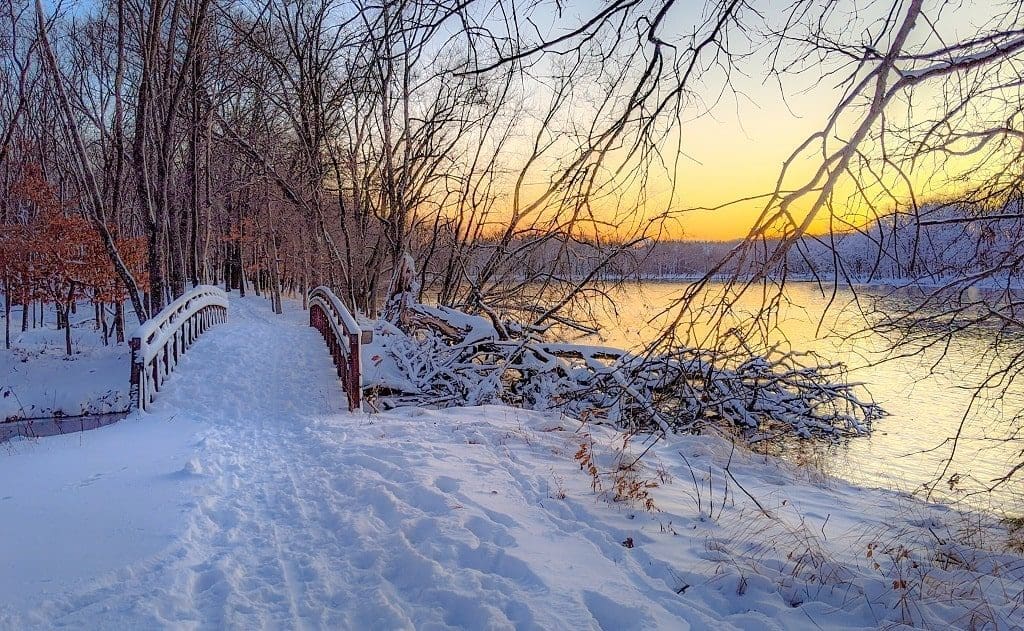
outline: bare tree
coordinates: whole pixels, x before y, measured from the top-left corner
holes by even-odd
[[[143,306],[137,283],[118,252],[114,239],[107,225],[107,211],[87,149],[77,126],[58,63],[49,42],[46,29],[47,22],[40,0],[35,1],[36,24],[42,56],[49,71],[60,110],[65,133],[72,141],[75,170],[87,195],[91,221],[99,234],[116,271],[127,289],[140,322],[145,321],[147,312]]]
[[[821,129],[802,142],[784,163],[775,189],[764,196],[762,210],[747,236],[680,299],[677,322],[735,322],[734,310],[741,296],[758,291],[765,297],[763,311],[744,332],[744,343],[766,343],[768,323],[783,300],[785,279],[797,267],[818,280],[823,292],[837,301],[840,288],[848,290],[866,317],[865,327],[890,339],[892,357],[932,351],[966,383],[970,372],[982,375],[972,385],[977,396],[1000,394],[1020,383],[1022,318],[1021,166],[1024,126],[1019,68],[1024,58],[1024,23],[1019,3],[998,4],[979,16],[957,3],[916,0],[907,3],[873,2],[841,12],[833,2],[793,2],[777,19],[760,22],[761,35],[771,44],[771,72],[782,80],[794,74],[810,74],[840,85],[837,102]],[[958,337],[978,334],[986,349],[972,366],[952,365],[946,351]],[[859,283],[893,279],[923,288],[898,301],[860,291]],[[1022,410],[1011,410],[1007,439],[1020,441]],[[809,177],[800,176],[794,166],[810,156],[817,161]],[[1007,483],[1024,470],[1022,461],[990,485]],[[965,257],[950,256],[954,243],[967,247]],[[725,288],[712,282],[723,273],[733,278]],[[860,244],[857,256],[844,249],[843,242]],[[966,32],[957,28],[970,20],[980,22]],[[955,453],[960,431],[948,441]],[[948,464],[939,477],[953,473]],[[827,225],[826,235],[815,231]]]

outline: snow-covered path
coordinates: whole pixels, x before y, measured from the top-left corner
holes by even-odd
[[[614,565],[625,555],[617,533],[580,538],[577,516],[567,507],[564,520],[514,523],[509,515],[534,511],[539,497],[551,503],[550,474],[515,460],[499,464],[492,451],[495,432],[473,427],[479,414],[410,413],[380,417],[343,413],[344,400],[322,342],[297,311],[288,312],[285,326],[258,301],[233,300],[229,324],[211,330],[186,357],[150,413],[105,430],[22,445],[2,463],[4,480],[35,478],[25,467],[39,468],[39,478],[66,477],[48,500],[65,504],[68,521],[60,534],[18,530],[18,500],[39,501],[37,488],[18,493],[3,504],[4,546],[15,552],[30,538],[39,557],[21,559],[26,569],[40,558],[54,559],[49,575],[25,584],[21,571],[3,573],[22,580],[4,593],[17,595],[9,622],[75,626],[142,627],[420,628],[424,626],[580,628],[599,622],[649,626],[651,614],[629,607],[614,607],[601,584],[626,593],[635,589],[592,574],[596,557]],[[169,483],[153,491],[160,506],[133,503],[147,493],[140,483],[113,513],[102,496],[132,480],[163,479]],[[93,450],[111,472],[89,474],[63,469],[57,461],[81,449]],[[169,546],[122,548],[122,532],[133,527],[144,532],[155,526]],[[430,442],[441,426],[455,443],[483,453],[479,461]],[[78,565],[81,549],[101,550],[115,565],[107,572],[103,562]],[[567,584],[553,585],[530,569],[535,562],[548,567]],[[86,533],[75,526],[77,510],[99,522]],[[531,537],[528,548],[519,544],[510,526]],[[152,441],[138,441],[154,425],[163,429]],[[592,584],[592,590],[564,589],[573,583]],[[164,523],[154,524],[151,515],[162,508]],[[156,462],[136,462],[141,450]],[[437,469],[451,469],[453,476],[436,476]],[[567,553],[575,545],[579,560]],[[459,481],[472,478],[472,489]]]
[[[676,461],[665,471],[661,513],[646,513],[597,498],[572,456],[581,441],[576,421],[499,407],[436,411],[413,409],[379,415],[349,414],[323,342],[292,304],[284,316],[273,316],[261,299],[232,299],[229,323],[210,330],[189,352],[150,412],[86,434],[12,443],[0,459],[0,628],[310,628],[314,629],[495,628],[544,629],[873,628],[899,616],[889,576],[843,569],[828,577],[805,576],[804,561],[790,556],[808,544],[780,526],[767,535],[748,502],[721,496],[722,473],[706,440],[685,438],[663,448],[668,456],[685,449],[691,462],[714,476],[700,501],[720,504],[694,506],[688,468]],[[781,487],[797,484],[799,519],[838,549],[863,557],[863,543],[841,544],[850,531],[879,526],[901,509],[902,500],[845,486],[827,490],[737,458],[733,470],[775,512],[793,509]],[[956,620],[957,612],[940,603],[937,620]]]
[[[68,531],[61,536],[17,529],[17,494],[3,505],[4,546],[16,551],[27,538],[35,541],[35,553],[55,560],[49,576],[4,591],[25,600],[11,603],[9,623],[49,626],[295,628],[530,627],[651,626],[653,615],[617,600],[648,585],[618,584],[614,565],[624,561],[626,533],[588,532],[570,503],[553,499],[552,473],[523,462],[494,441],[522,441],[507,430],[479,423],[479,411],[444,415],[422,411],[375,417],[343,413],[344,400],[322,342],[297,311],[288,312],[285,326],[258,301],[233,300],[229,324],[212,329],[186,357],[150,413],[108,429],[24,447],[3,462],[3,480],[36,477],[23,469],[44,460],[39,476],[65,476],[49,501],[67,503]],[[155,492],[171,523],[154,524],[171,543],[161,549],[122,549],[120,533],[159,508],[129,498],[112,513],[103,498],[105,474],[93,474],[75,485],[79,471],[64,471],[56,460],[89,446],[125,479],[153,477],[171,482]],[[78,582],[67,595],[68,571],[83,548],[99,548],[116,561],[113,570],[90,576],[102,563],[69,572]],[[75,533],[76,509],[87,516],[101,510],[98,527]],[[158,472],[131,467],[140,449],[156,458]],[[162,428],[155,441],[137,442],[142,428]],[[543,509],[544,501],[566,505],[552,516]],[[602,563],[611,565],[607,577],[593,573]],[[442,444],[430,444],[438,432],[449,435]],[[549,577],[537,576],[532,566],[550,569]],[[92,498],[79,498],[93,484]]]
[[[107,430],[14,445],[0,462],[0,476],[9,492],[0,508],[3,545],[13,551],[32,549],[33,555],[14,554],[13,572],[3,572],[3,593],[31,600],[42,590],[60,589],[46,570],[63,576],[88,581],[92,572],[118,568],[104,578],[112,589],[98,588],[65,602],[47,603],[48,615],[91,618],[90,607],[112,608],[121,599],[135,607],[149,599],[171,609],[167,623],[189,618],[202,619],[210,612],[201,609],[213,594],[205,587],[223,560],[224,539],[256,526],[246,537],[268,536],[263,530],[275,523],[254,512],[279,511],[284,501],[270,493],[286,472],[282,462],[311,418],[340,411],[342,399],[330,361],[316,332],[304,325],[302,312],[289,312],[286,327],[258,300],[233,300],[230,323],[210,330],[185,357],[150,414],[136,415]],[[67,519],[52,524],[49,531],[26,530],[15,516],[36,510],[45,512],[47,501],[62,505]],[[104,498],[113,492],[123,500],[112,515]],[[252,576],[275,581],[262,567]],[[146,561],[137,567],[130,563],[137,555]],[[92,559],[78,564],[80,551]],[[194,601],[182,596],[195,592]],[[160,619],[159,611],[146,613]]]

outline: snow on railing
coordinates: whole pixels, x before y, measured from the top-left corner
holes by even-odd
[[[361,345],[361,330],[353,316],[331,289],[325,286],[321,286],[309,292],[310,325],[318,330],[325,339],[348,399],[350,411],[361,409],[362,388]]]
[[[130,340],[132,356],[130,403],[143,411],[151,403],[170,373],[175,369],[180,357],[202,333],[212,326],[226,321],[228,305],[226,294],[217,287],[204,285],[195,288],[178,298],[153,317],[145,322],[135,331]]]

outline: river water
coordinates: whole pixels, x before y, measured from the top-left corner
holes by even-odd
[[[846,362],[851,368],[850,380],[864,383],[870,394],[889,414],[875,423],[872,435],[829,445],[817,444],[792,451],[790,457],[810,459],[828,473],[859,484],[912,492],[931,487],[933,499],[964,501],[975,507],[1013,515],[1024,515],[1024,474],[991,493],[975,493],[1024,459],[1024,437],[1013,437],[1014,417],[1024,409],[1024,383],[1018,382],[1005,391],[975,401],[972,411],[965,416],[974,393],[970,387],[986,369],[978,364],[988,345],[983,333],[958,338],[948,347],[924,349],[911,356],[893,357],[883,336],[868,332],[851,338],[849,334],[863,329],[865,321],[853,304],[853,292],[840,292],[832,302],[812,283],[792,283],[785,288],[785,303],[780,307],[777,336],[787,338],[794,350],[814,350],[829,360]],[[612,294],[611,306],[598,311],[602,322],[600,338],[588,340],[633,349],[655,338],[670,314],[662,312],[687,288],[684,283],[646,282],[625,285]],[[938,484],[933,484],[942,472],[961,423],[963,428],[950,466]],[[752,312],[761,302],[757,296],[746,299]],[[948,482],[951,475],[958,474],[953,488]],[[871,291],[857,291],[862,299]]]

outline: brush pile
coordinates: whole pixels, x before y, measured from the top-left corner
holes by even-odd
[[[820,364],[814,356],[793,353],[732,359],[733,355],[711,349],[677,348],[662,354],[639,355],[609,347],[547,342],[541,333],[521,324],[415,303],[410,292],[394,294],[383,318],[374,323],[373,343],[364,348],[364,387],[371,405],[385,409],[407,405],[434,407],[501,404],[536,410],[554,410],[573,417],[607,422],[627,431],[699,432],[711,426],[738,428],[751,440],[780,435],[842,437],[869,433],[872,421],[884,413],[875,403],[859,398],[859,385],[846,382],[842,364]]]

